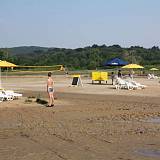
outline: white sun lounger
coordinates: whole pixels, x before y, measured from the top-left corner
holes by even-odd
[[[146,85],[143,85],[135,81],[132,81],[130,82],[138,87],[138,89],[143,89],[147,87]]]
[[[16,98],[22,97],[22,94],[18,93],[16,93],[12,90],[3,90],[2,93],[3,93],[7,96],[10,96],[14,99],[18,99]]]
[[[160,77],[153,75],[155,74],[148,74],[148,77],[146,78],[151,79],[158,79]]]
[[[0,91],[0,100],[1,102],[5,100],[9,100],[7,101],[13,100],[13,96],[11,95],[6,94],[2,91]]]
[[[4,99],[4,95],[1,91],[0,93],[0,101],[1,103]]]
[[[128,81],[124,80],[120,78],[117,78],[116,80],[116,84],[115,85],[116,89],[128,89],[129,90],[136,89],[139,87],[134,84]]]
[[[1,97],[3,97],[3,100],[13,100],[13,99],[18,99],[19,97],[22,97],[22,94],[19,93],[16,93],[13,90],[4,90],[3,88],[0,92],[1,93]],[[2,99],[2,98],[1,98]]]

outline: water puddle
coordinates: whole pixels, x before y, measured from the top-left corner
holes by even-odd
[[[146,120],[146,122],[153,123],[160,123],[160,117],[155,117],[157,118],[153,118]]]
[[[145,150],[140,150],[136,151],[137,154],[148,157],[160,157],[160,150],[147,150],[143,149]]]

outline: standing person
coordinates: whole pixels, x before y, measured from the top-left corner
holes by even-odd
[[[121,70],[118,70],[118,77],[121,78],[122,76]]]
[[[115,77],[114,72],[111,72],[111,76],[112,84],[113,86],[114,79]]]
[[[47,91],[49,99],[49,103],[48,103],[47,107],[53,107],[54,105],[54,87],[53,89],[54,82],[51,76],[52,74],[50,71],[48,74],[47,87]]]

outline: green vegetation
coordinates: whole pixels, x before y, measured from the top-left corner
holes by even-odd
[[[76,70],[83,69],[91,69],[102,68],[105,61],[117,57],[129,62],[130,63],[138,63],[138,64],[151,67],[152,66],[156,67],[160,66],[160,50],[159,48],[154,46],[154,47],[148,49],[141,47],[137,46],[133,46],[129,48],[122,48],[121,46],[117,45],[109,46],[103,45],[99,46],[95,44],[96,45],[86,47],[84,48],[70,49],[60,48],[54,48],[32,47],[34,46],[28,47],[21,47],[11,48],[3,49],[5,48],[0,49],[0,59],[3,60],[5,59],[18,65],[36,65],[41,66],[45,65],[46,66],[62,64],[67,67],[67,68]]]

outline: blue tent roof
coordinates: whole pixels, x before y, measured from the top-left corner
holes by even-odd
[[[128,64],[129,63],[118,58],[114,58],[114,59],[107,61],[104,63],[104,66],[123,66]]]

